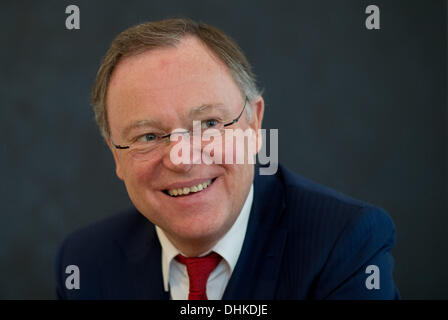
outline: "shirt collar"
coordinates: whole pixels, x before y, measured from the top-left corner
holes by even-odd
[[[222,256],[230,270],[230,274],[232,273],[235,267],[241,251],[245,236],[249,217],[253,200],[253,184],[252,184],[248,195],[241,211],[233,225],[229,230],[215,245],[215,246],[208,251],[202,254],[201,256],[207,254],[212,251],[214,251]],[[171,242],[166,236],[162,229],[156,226],[156,231],[162,247],[162,272],[165,292],[169,290],[169,274],[171,262],[177,255],[181,253]]]

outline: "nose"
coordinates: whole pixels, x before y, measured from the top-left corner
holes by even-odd
[[[163,165],[168,169],[176,172],[177,173],[186,173],[190,171],[195,163],[200,163],[201,151],[201,145],[198,146],[197,143],[192,143],[193,137],[187,132],[183,134],[172,135],[170,138],[169,144],[164,153],[162,161]]]

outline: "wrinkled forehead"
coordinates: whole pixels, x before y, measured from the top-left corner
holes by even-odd
[[[191,109],[210,104],[228,106],[236,105],[241,98],[240,91],[225,64],[221,61],[204,45],[197,39],[193,37],[186,37],[175,47],[166,47],[148,51],[124,58],[118,64],[112,76],[108,89],[106,102],[108,110],[108,120],[112,132],[115,127],[123,127],[130,121],[139,121],[150,119],[169,122],[173,120],[173,115],[184,116],[191,114]]]

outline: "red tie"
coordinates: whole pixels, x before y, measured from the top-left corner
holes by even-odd
[[[189,279],[189,293],[188,300],[208,300],[206,293],[206,287],[207,281],[211,272],[217,267],[222,258],[219,254],[214,252],[202,257],[185,257],[181,255],[177,255],[175,259],[186,266]]]

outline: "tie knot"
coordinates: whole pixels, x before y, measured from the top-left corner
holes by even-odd
[[[186,257],[181,255],[177,255],[175,259],[186,266],[189,279],[190,286],[189,295],[189,300],[207,300],[206,291],[206,287],[207,281],[211,273],[217,266],[220,262],[222,258],[220,255],[214,252],[212,252],[206,256],[200,257]]]

